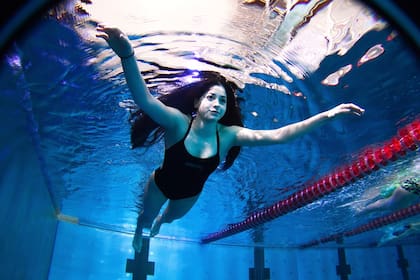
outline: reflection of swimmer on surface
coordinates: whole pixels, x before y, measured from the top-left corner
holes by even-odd
[[[420,198],[420,181],[419,177],[420,173],[420,158],[413,161],[414,166],[409,168],[409,173],[405,172],[402,176],[399,176],[391,182],[387,184],[380,190],[379,194],[375,195],[373,198],[369,199],[367,205],[361,206],[356,206],[357,211],[362,213],[381,210],[396,210],[409,206]],[[368,195],[367,191],[364,195]]]
[[[274,8],[274,10],[280,14],[283,13],[280,11],[285,10],[289,10],[293,9],[296,5],[303,4],[309,4],[310,0],[270,0],[267,4],[267,0],[243,0],[242,3],[245,4],[252,5],[256,5],[264,7],[268,5],[269,7]]]
[[[377,244],[377,246],[381,246],[385,245],[385,244],[395,240],[400,240],[409,236],[416,235],[420,233],[420,222],[414,222],[416,223],[411,223],[405,224],[401,226],[395,227],[389,227],[387,231]]]
[[[283,14],[283,9],[284,11],[287,7],[287,3],[279,3],[283,1],[275,1],[278,2],[278,3],[274,3],[274,1],[270,1],[269,3],[269,7],[273,10],[272,11],[280,15]],[[249,5],[257,5],[263,7],[265,7],[267,4],[265,0],[245,0],[241,3]]]

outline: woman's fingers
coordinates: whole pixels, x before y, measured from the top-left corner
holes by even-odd
[[[361,116],[365,111],[364,109],[352,103],[348,103],[350,104],[344,104],[345,107],[352,112],[359,116]]]
[[[109,39],[109,35],[107,34],[107,30],[105,26],[106,25],[100,24],[98,24],[96,28],[97,33],[98,32],[95,36],[99,38],[101,38],[107,40]]]
[[[122,32],[118,30],[120,29],[109,27],[108,27],[102,24],[98,24],[96,28],[96,31],[107,34],[108,36],[108,38],[111,34],[116,33],[114,34],[120,33]]]
[[[133,53],[133,49],[128,38],[120,29],[113,27],[109,27],[102,24],[98,24],[96,28],[97,33],[94,35],[98,38],[101,38],[105,40],[111,48],[117,55],[121,57],[125,57],[129,56]]]
[[[343,111],[344,112],[354,112],[361,113],[365,111],[360,107],[352,103],[345,103],[347,104],[342,104],[338,105],[338,109]]]
[[[101,38],[105,40],[108,40],[109,38],[109,36],[105,33],[99,33],[95,35],[97,36],[95,37]]]
[[[362,108],[352,103],[347,103],[345,104],[341,104],[330,110],[329,109],[328,116],[329,117],[334,117],[340,114],[347,114],[351,113],[357,115],[357,116],[361,116],[364,112],[365,110]]]

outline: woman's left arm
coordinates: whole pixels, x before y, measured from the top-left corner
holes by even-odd
[[[254,130],[241,127],[234,127],[235,140],[234,141],[236,146],[252,146],[276,144],[285,143],[310,131],[316,128],[340,115],[347,114],[352,114],[360,116],[364,113],[364,109],[354,104],[351,103],[347,104],[341,104],[327,111],[320,113],[302,121],[285,126],[277,129],[267,130]]]

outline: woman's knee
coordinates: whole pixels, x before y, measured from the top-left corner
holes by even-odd
[[[171,223],[181,218],[186,214],[184,213],[182,214],[178,213],[174,213],[170,211],[165,211],[162,217],[163,222],[166,223]]]
[[[193,197],[188,199],[173,201],[174,200],[169,201],[169,203],[164,213],[164,222],[169,223],[170,223],[183,217],[189,212],[194,205],[198,197]]]

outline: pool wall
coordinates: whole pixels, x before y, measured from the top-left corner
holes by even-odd
[[[420,271],[419,265],[420,261],[420,246],[414,245],[402,246],[403,258],[398,253],[398,248],[394,246],[365,248],[311,248],[307,249],[281,248],[256,248],[213,243],[204,245],[189,241],[179,241],[168,238],[154,238],[150,240],[149,255],[147,259],[140,260],[144,256],[137,256],[138,261],[133,263],[135,274],[126,273],[135,257],[131,245],[132,235],[128,234],[77,225],[60,221],[50,276],[50,280],[61,279],[163,279],[167,280],[182,279],[219,279],[223,280],[238,279],[271,279],[310,280],[347,279],[357,280],[368,279],[415,279]],[[257,250],[263,250],[263,259],[258,260]],[[263,272],[258,276],[250,276],[257,271]],[[405,270],[408,278],[402,276]],[[268,278],[263,275],[264,268]]]
[[[26,93],[23,89],[16,91],[15,85],[18,81],[9,81],[8,82],[0,81],[1,85],[10,85],[12,89],[0,88],[2,93],[0,101],[2,108],[17,108],[13,114],[9,114],[10,110],[0,110],[1,127],[0,132],[0,220],[0,261],[1,265],[0,274],[0,279],[47,279],[54,246],[57,224],[55,210],[42,171],[37,151],[33,143],[34,134],[29,132],[28,125],[28,118],[33,113],[22,105],[22,100]],[[0,74],[0,80],[11,76]]]

